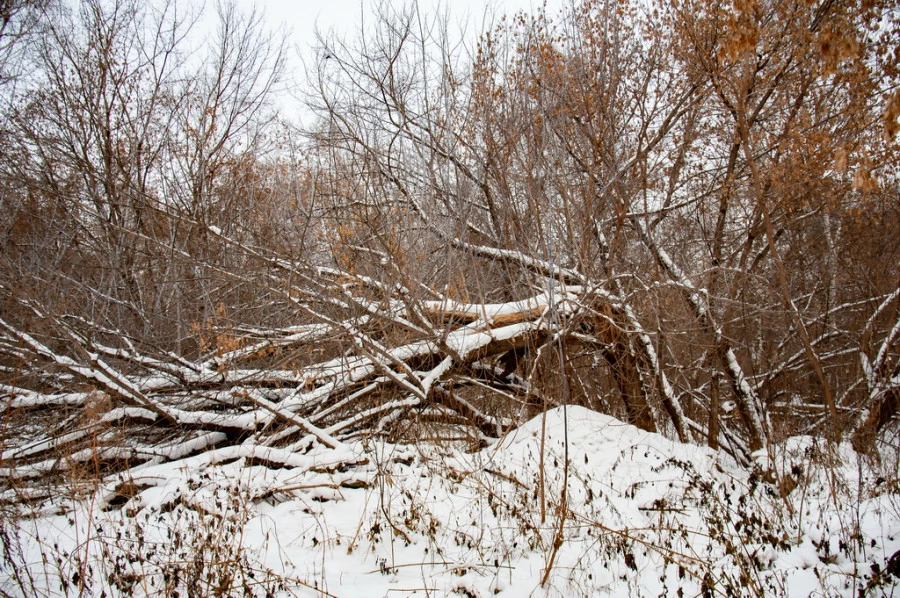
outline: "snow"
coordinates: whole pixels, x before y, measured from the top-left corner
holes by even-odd
[[[424,301],[423,306],[428,311],[436,313],[444,313],[467,316],[489,322],[498,317],[521,314],[538,315],[543,314],[551,305],[570,312],[569,304],[577,300],[577,294],[584,289],[579,286],[563,286],[555,292],[546,292],[530,297],[510,302],[493,304],[489,303],[481,304],[462,303],[449,298],[441,301]]]
[[[92,392],[80,392],[53,394],[48,395],[39,393],[29,390],[0,383],[0,400],[6,401],[6,409],[12,409],[27,408],[40,406],[53,405],[65,406],[70,405],[81,405],[91,396]]]
[[[862,591],[891,593],[897,579],[874,575],[900,547],[900,498],[849,445],[831,446],[812,437],[791,438],[759,455],[784,479],[789,475],[800,484],[790,493],[761,470],[748,470],[709,448],[675,442],[581,407],[567,406],[536,417],[480,451],[466,452],[462,445],[395,445],[379,439],[343,443],[335,450],[318,444],[306,454],[252,444],[212,449],[174,463],[148,465],[106,482],[100,493],[108,499],[121,492],[125,503],[111,509],[109,501],[61,496],[33,518],[21,520],[17,538],[37,588],[49,596],[63,595],[61,580],[66,578],[73,595],[73,574],[82,563],[91,563],[93,595],[153,595],[165,586],[167,568],[184,561],[183,549],[206,557],[204,572],[216,573],[239,556],[255,573],[254,589],[264,596],[265,579],[284,578],[291,592],[272,591],[276,596],[640,596],[720,594],[857,596]],[[7,561],[0,565],[0,591],[22,594]],[[556,543],[561,513],[566,513],[561,541]],[[57,561],[51,555],[54,550],[68,555]],[[196,438],[201,445],[220,439]],[[566,484],[566,505],[559,504]]]

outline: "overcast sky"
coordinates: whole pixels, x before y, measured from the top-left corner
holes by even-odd
[[[370,9],[377,2],[369,0],[255,0],[256,5],[265,11],[268,19],[272,24],[285,25],[293,30],[293,37],[302,47],[307,47],[314,42],[314,31],[316,27],[324,31],[333,30],[339,33],[355,33],[359,27],[361,13]],[[464,20],[467,15],[473,17],[475,26],[481,23],[483,15],[491,9],[499,14],[512,14],[520,10],[528,11],[541,5],[542,0],[445,0],[420,0],[420,5],[426,10],[449,9],[453,21]],[[551,12],[563,4],[563,0],[548,0],[547,5]],[[254,0],[240,0],[250,5]],[[397,0],[397,6],[403,5],[403,0]]]
[[[290,30],[289,70],[292,74],[291,78],[299,81],[299,53],[305,58],[311,57],[311,48],[315,43],[315,31],[333,32],[342,37],[355,37],[358,33],[363,13],[369,13],[376,4],[375,0],[239,0],[239,5],[246,3],[248,8],[254,5],[263,11],[271,28],[276,29],[282,26]],[[543,0],[419,0],[420,7],[426,11],[445,10],[449,12],[451,23],[468,23],[467,30],[470,35],[475,35],[490,25],[492,15],[498,17],[504,14],[511,15],[521,10],[531,12],[542,5]],[[548,14],[555,14],[568,0],[546,0]],[[285,116],[296,118],[298,114],[291,114],[295,102],[286,99],[282,111]],[[404,5],[404,0],[395,0],[398,7]]]

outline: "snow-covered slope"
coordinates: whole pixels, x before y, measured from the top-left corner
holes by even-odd
[[[210,593],[214,587],[246,588],[252,592],[307,596],[534,596],[869,595],[891,594],[896,579],[884,571],[900,543],[900,497],[847,447],[831,450],[805,437],[771,448],[769,468],[793,476],[779,485],[772,473],[748,472],[710,449],[680,444],[583,408],[571,406],[535,418],[491,446],[471,453],[433,445],[397,446],[375,441],[357,446],[358,454],[332,459],[327,451],[306,456],[296,468],[269,469],[241,452],[225,463],[199,458],[190,472],[157,466],[135,485],[134,497],[120,507],[101,509],[102,501],[60,501],[64,515],[49,513],[21,524],[17,543],[34,576],[30,587],[55,595],[74,594],[90,575],[90,593],[153,595],[182,585],[181,595]],[[16,580],[7,557],[1,588],[14,595],[24,582]]]

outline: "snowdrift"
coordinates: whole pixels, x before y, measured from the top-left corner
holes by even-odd
[[[353,445],[353,455],[323,448],[273,469],[251,450],[201,454],[186,466],[155,465],[126,480],[113,481],[89,497],[61,497],[27,519],[3,518],[4,560],[0,587],[6,594],[71,595],[200,595],[371,596],[707,596],[724,595],[849,596],[890,594],[896,585],[891,557],[900,549],[900,498],[893,483],[846,446],[830,447],[809,437],[795,438],[759,456],[760,466],[750,472],[709,449],[675,442],[574,405],[546,412],[478,452],[424,444],[399,446],[376,441]]]

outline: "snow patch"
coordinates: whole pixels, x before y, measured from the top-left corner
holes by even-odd
[[[443,445],[400,446],[380,441],[348,442],[333,450],[318,444],[306,455],[253,444],[210,450],[172,464],[146,466],[103,490],[125,498],[119,509],[99,509],[104,502],[57,500],[65,515],[44,515],[19,529],[18,539],[27,563],[42,563],[41,552],[56,547],[70,556],[58,566],[70,576],[79,562],[92,562],[94,591],[123,596],[110,584],[117,574],[111,556],[124,554],[137,559],[131,574],[161,580],[160,564],[132,555],[133,545],[117,538],[168,533],[188,547],[210,529],[231,530],[217,540],[266,575],[282,575],[298,595],[374,596],[479,596],[700,595],[704,593],[855,596],[863,589],[890,593],[897,580],[879,573],[900,546],[900,500],[848,444],[833,448],[812,437],[798,437],[768,448],[765,458],[782,481],[789,478],[801,486],[790,493],[764,470],[744,470],[722,453],[673,441],[581,407],[571,406],[541,414],[480,451],[466,452]],[[48,595],[62,595],[37,565],[31,570]],[[15,590],[13,572],[2,569],[0,590]],[[199,437],[191,447],[175,445],[173,451],[197,449],[218,439]]]

